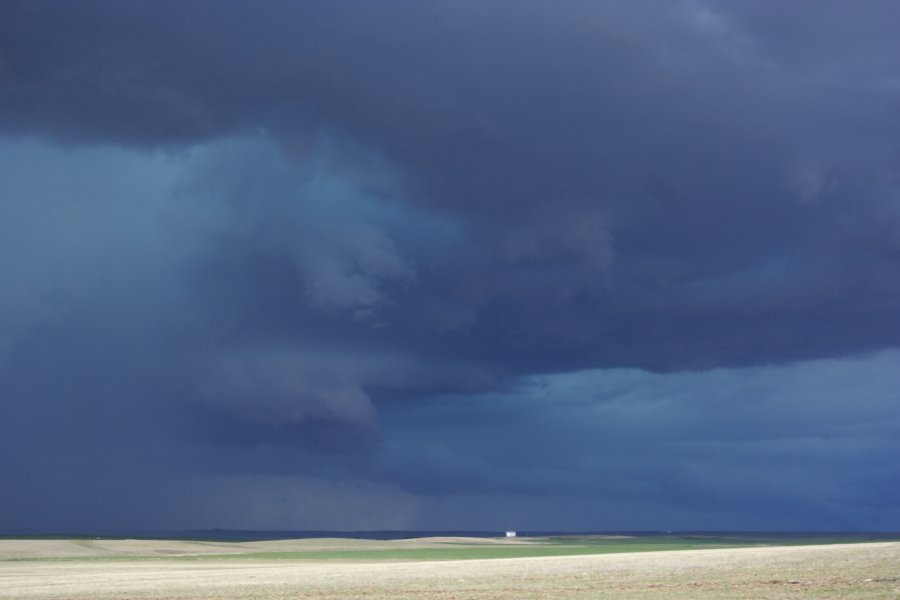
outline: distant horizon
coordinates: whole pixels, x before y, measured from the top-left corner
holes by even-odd
[[[398,539],[422,537],[503,537],[506,530],[241,530],[213,528],[214,529],[155,531],[144,530],[65,532],[0,533],[0,538],[77,538],[81,537],[159,539],[215,539],[223,541],[239,541],[289,539],[309,539],[323,537],[332,537],[370,539]],[[695,530],[642,530],[632,531],[618,530],[592,531],[586,530],[548,531],[514,530],[519,537],[611,536],[706,536],[754,536],[777,537],[803,536],[812,538],[834,536],[861,536],[874,539],[891,539],[900,538],[900,531],[836,531],[814,530],[781,531]]]

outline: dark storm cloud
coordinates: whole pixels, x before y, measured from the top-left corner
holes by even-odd
[[[795,313],[816,309],[832,317],[830,327],[850,350],[880,347],[897,339],[875,332],[858,340],[857,323],[874,306],[896,324],[896,284],[889,283],[897,261],[896,167],[897,93],[892,59],[898,55],[889,27],[891,5],[867,4],[845,22],[837,5],[758,8],[748,3],[529,4],[407,3],[364,4],[348,10],[320,3],[255,6],[245,3],[172,5],[100,3],[72,6],[13,3],[5,6],[3,123],[8,131],[38,132],[69,141],[171,144],[265,127],[300,161],[308,160],[319,135],[333,136],[342,160],[358,163],[360,152],[379,153],[402,172],[390,193],[409,203],[438,207],[463,226],[468,253],[417,281],[412,311],[445,312],[452,323],[472,325],[478,347],[488,338],[537,345],[553,352],[581,344],[572,366],[636,363],[665,368],[671,357],[652,349],[673,339],[651,339],[633,328],[613,335],[619,344],[641,346],[621,357],[585,347],[636,311],[657,314],[672,338],[685,336],[674,323],[689,321],[703,343],[681,349],[699,363],[754,362],[773,352],[799,357],[819,354],[815,326],[800,326],[779,346],[762,338],[742,357],[743,333],[757,330],[751,315],[764,313],[796,323]],[[327,281],[328,264],[303,267],[324,295],[319,302],[342,301],[328,294],[375,295],[362,281]],[[413,267],[392,254],[391,239],[375,240],[382,258],[369,269],[401,280]],[[811,53],[825,34],[837,38],[840,49]],[[710,311],[729,321],[729,328],[704,321]],[[506,324],[490,317],[495,310],[510,316]],[[541,314],[543,330],[530,323]]]
[[[569,353],[562,367],[637,364],[663,369],[811,356],[896,344],[896,327],[871,326],[869,316],[897,325],[897,130],[896,45],[889,24],[895,6],[868,2],[844,20],[841,4],[820,3],[773,7],[749,3],[567,3],[563,4],[387,3],[354,5],[353,10],[318,3],[236,4],[93,3],[74,5],[11,3],[4,6],[2,125],[9,132],[36,133],[78,143],[175,144],[264,128],[299,162],[310,160],[323,135],[333,141],[335,160],[350,171],[374,160],[387,161],[397,173],[393,180],[371,182],[399,201],[436,209],[459,224],[466,247],[431,272],[421,269],[396,326],[423,329],[463,327],[469,334],[458,351],[468,355],[487,345],[487,358],[526,372],[540,366],[542,356],[522,360],[505,345],[540,347],[545,354]],[[335,243],[368,244],[369,272],[361,280],[329,280],[332,265],[317,262],[318,241],[308,242],[305,272],[320,303],[378,302],[381,297],[364,279],[409,279],[416,257],[399,258],[390,237]],[[757,315],[778,326],[779,336],[759,335]],[[828,319],[831,342],[821,339],[820,320]],[[596,348],[598,337],[624,349]],[[683,343],[688,331],[699,341]]]
[[[275,489],[302,473],[312,487],[350,504],[355,489],[415,512],[408,494],[423,494],[421,524],[444,509],[441,492],[468,495],[473,505],[507,493],[536,499],[532,515],[556,503],[586,515],[590,496],[641,503],[672,496],[673,520],[716,503],[715,488],[744,466],[760,490],[764,457],[711,435],[732,413],[684,403],[685,420],[705,429],[688,440],[668,440],[656,420],[679,419],[679,412],[642,413],[643,400],[607,419],[635,427],[622,427],[660,454],[565,466],[569,459],[612,450],[566,437],[586,416],[568,409],[560,423],[520,387],[531,378],[575,370],[643,368],[661,372],[782,364],[883,350],[900,344],[900,117],[896,4],[698,2],[391,2],[340,4],[328,2],[6,2],[0,5],[0,385],[4,397],[6,457],[26,456],[40,478],[22,499],[71,485],[66,472],[84,473],[81,498],[113,474],[127,481],[122,498],[147,499],[153,486],[203,475],[196,498],[226,489],[233,495],[249,473],[262,488]],[[692,455],[687,443],[721,447],[734,462],[683,468]],[[816,438],[832,432],[796,389],[791,396]],[[855,483],[869,503],[885,495],[884,473]],[[793,487],[771,502],[744,488],[762,515],[789,501]],[[750,418],[761,440],[779,429],[762,410]],[[548,437],[556,450],[520,448],[512,437]],[[462,439],[480,440],[466,450],[446,441],[457,420]],[[817,512],[839,523],[851,509],[820,506]],[[815,442],[800,441],[784,451],[800,460]],[[387,511],[370,522],[413,523]],[[844,435],[851,455],[867,434]],[[3,467],[23,477],[28,468],[9,458]],[[734,493],[718,503],[751,511]],[[240,510],[255,514],[255,498],[241,495]],[[634,379],[655,398],[669,390]],[[615,431],[587,419],[591,431],[614,437]],[[314,514],[330,515],[324,501],[305,505]],[[110,447],[122,448],[100,469],[98,459]],[[60,452],[79,465],[70,469],[51,458]]]

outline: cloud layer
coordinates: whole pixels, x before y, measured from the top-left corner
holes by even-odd
[[[504,505],[516,504],[520,528],[719,527],[897,528],[895,476],[887,460],[896,438],[896,350],[900,344],[900,89],[894,3],[795,2],[785,7],[740,1],[511,3],[394,1],[339,9],[329,2],[208,4],[7,2],[0,6],[0,290],[0,474],[18,493],[0,498],[0,529],[194,526],[199,512],[165,504],[156,487],[178,489],[184,508],[222,494],[221,527],[499,527]],[[377,506],[368,517],[336,523],[329,499],[359,507],[357,495]],[[105,524],[90,517],[97,502],[120,506]],[[266,515],[263,499],[247,489],[284,490]],[[284,509],[300,493],[308,512]],[[61,495],[77,499],[57,515]]]

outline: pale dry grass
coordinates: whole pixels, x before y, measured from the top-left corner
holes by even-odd
[[[900,599],[900,542],[843,545],[699,550],[625,554],[432,562],[332,562],[236,559],[193,561],[132,561],[128,560],[12,561],[0,562],[0,598],[135,599],[310,599],[314,598],[427,599],[613,598],[722,599],[851,598]]]
[[[230,543],[171,540],[143,540],[75,539],[0,539],[0,560],[31,558],[83,558],[166,555],[217,554],[246,552],[247,550]]]
[[[518,545],[535,543],[527,538],[517,538],[510,540],[503,538],[432,537],[394,540],[379,540],[340,538],[326,538],[258,541],[244,542],[174,540],[100,539],[0,539],[0,560],[32,558],[79,558],[169,556],[184,556],[218,554],[237,554],[263,552],[340,551],[351,550],[383,550],[417,548],[438,548],[461,543],[472,546],[487,545]]]

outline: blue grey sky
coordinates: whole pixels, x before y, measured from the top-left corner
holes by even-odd
[[[0,11],[0,533],[188,529],[900,530],[900,226],[900,6],[893,2],[719,0],[271,2],[50,2],[9,0]]]

